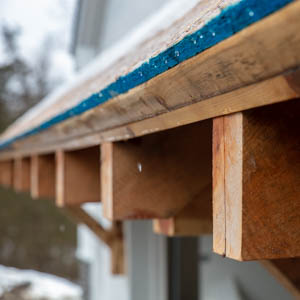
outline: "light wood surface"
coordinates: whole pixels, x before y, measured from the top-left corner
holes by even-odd
[[[204,188],[211,184],[211,165],[212,123],[210,120],[143,137],[138,139],[117,143],[103,143],[101,149],[102,161],[101,168],[102,190],[102,199],[104,216],[112,220],[143,218],[165,218],[174,216],[193,200],[206,201],[208,200],[200,198]]]
[[[100,151],[99,146],[76,151],[65,152],[60,150],[56,154],[56,202],[58,206],[66,206],[77,205],[88,202],[100,202]]]
[[[214,120],[213,187],[220,187],[213,193],[214,208],[214,251],[222,255],[239,260],[248,260],[286,258],[300,256],[300,180],[300,143],[298,130],[300,125],[300,103],[297,99],[284,104],[278,104],[231,115]]]

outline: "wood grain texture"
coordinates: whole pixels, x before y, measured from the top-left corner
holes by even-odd
[[[223,105],[217,106],[219,112],[213,112],[216,108],[214,103],[209,101],[215,97],[275,76],[294,69],[300,65],[300,39],[298,34],[300,3],[297,1],[292,4],[242,31],[230,38],[194,57],[186,61],[127,93],[116,97],[110,101],[80,116],[73,118],[42,133],[19,142],[14,145],[15,149],[24,150],[29,148],[40,149],[44,147],[50,149],[54,145],[68,143],[74,147],[79,144],[79,138],[97,134],[98,141],[109,141],[129,138],[137,135],[128,124],[132,124],[142,120],[151,119],[163,115],[167,119],[166,115],[184,107],[207,101],[207,110],[198,117],[191,117],[194,121],[228,113],[253,107],[297,97],[300,90],[289,85],[288,79],[284,76],[284,82],[280,86],[272,85],[276,92],[269,90],[265,93],[274,93],[274,97],[256,97],[249,102],[242,97],[237,100],[228,100],[234,106]],[[143,131],[147,132],[163,130],[168,126],[173,127],[178,126],[173,119],[173,124],[165,124],[160,117],[150,125],[144,127]],[[282,95],[284,84],[286,88],[286,95],[282,97],[276,96],[277,92]],[[120,127],[124,128],[120,132],[113,129]],[[80,143],[88,143],[84,137]],[[90,137],[89,142],[93,143],[94,139]],[[194,115],[192,108],[189,114]],[[180,122],[186,119],[182,116]],[[160,120],[165,127],[161,127]],[[236,104],[240,108],[235,108]]]
[[[102,197],[104,216],[112,220],[143,218],[166,218],[174,216],[190,202],[196,199],[202,200],[201,193],[211,182],[211,161],[212,127],[211,120],[167,131],[146,136],[142,138],[119,143],[102,144],[102,162],[101,167],[102,189]]]
[[[173,217],[165,219],[155,219],[153,222],[153,229],[155,233],[170,236],[197,236],[212,233],[212,193],[211,195],[212,188],[210,184],[201,193],[198,198],[189,203],[177,214]]]
[[[222,233],[219,237],[214,234],[214,251],[228,257],[240,260],[270,259],[295,257],[300,255],[300,203],[299,199],[300,191],[300,143],[298,132],[300,117],[299,113],[300,101],[296,100],[289,102],[243,112],[224,117],[224,177],[218,176],[218,172],[214,169],[214,185],[223,184],[224,194],[214,193],[214,208],[219,206],[222,210],[219,220],[217,216],[218,210],[214,211],[214,231]],[[218,159],[215,151],[213,169],[218,167]],[[216,149],[218,141],[214,139]],[[220,241],[223,237],[225,246]]]
[[[77,205],[88,202],[96,202],[100,201],[100,151],[99,146],[76,151],[65,152],[63,151],[58,151],[56,155],[56,202],[58,206],[68,206]]]
[[[21,192],[30,192],[31,183],[29,182],[31,181],[30,166],[31,162],[29,157],[19,157],[14,160],[13,171],[14,176],[13,177],[13,186],[16,191]]]
[[[261,262],[264,267],[278,280],[280,284],[281,284],[298,300],[300,299],[300,258],[291,258],[289,259],[284,259],[266,260]]]
[[[32,198],[44,198],[55,199],[55,182],[56,184],[55,177],[55,154],[49,154],[47,155],[33,155],[31,158],[31,194]]]
[[[11,187],[13,184],[13,161],[11,160],[7,160],[9,161],[1,161],[0,164],[0,184],[5,187]]]

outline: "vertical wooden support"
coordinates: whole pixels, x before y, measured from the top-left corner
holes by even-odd
[[[212,188],[210,184],[202,191],[200,199],[196,199],[187,204],[178,214],[172,217],[164,219],[155,219],[153,222],[153,229],[155,233],[170,236],[197,236],[203,234],[207,234],[212,233]]]
[[[14,163],[13,171],[14,175],[13,181],[14,180],[13,186],[14,185],[14,190],[21,192],[29,192],[30,190],[31,183],[30,182],[31,177],[30,172],[30,158],[28,157],[17,157],[19,158],[15,158]]]
[[[81,223],[85,225],[105,244],[110,248],[111,252],[111,274],[125,274],[125,266],[124,241],[122,225],[120,222],[113,222],[111,229],[105,229],[93,218],[81,208],[78,206],[70,206],[66,208],[67,212],[74,218],[77,223]]]
[[[296,299],[300,299],[300,258],[291,258],[289,259],[280,259],[264,261],[261,262],[264,267],[290,292]]]
[[[13,185],[13,162],[10,160],[6,161],[1,161],[0,164],[0,183],[2,186],[9,187]]]
[[[214,251],[225,256],[239,260],[269,259],[295,257],[300,255],[300,140],[299,136],[300,120],[300,100],[296,100],[286,103],[278,104],[221,117],[214,120],[213,129],[213,217]]]
[[[79,205],[88,202],[100,202],[100,149],[98,146],[80,150],[65,152],[59,150],[56,154],[56,203],[58,206]]]
[[[55,154],[48,154],[46,155],[33,155],[31,158],[31,194],[32,198],[46,198],[55,199]]]
[[[210,120],[202,122],[146,136],[126,142],[112,143],[103,143],[101,149],[102,161],[101,165],[102,197],[104,216],[111,220],[116,220],[140,218],[168,218],[174,216],[190,202],[194,201],[208,201],[202,198],[203,191],[211,182],[211,156],[212,124]]]

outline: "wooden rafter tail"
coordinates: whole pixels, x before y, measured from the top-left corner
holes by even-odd
[[[35,199],[38,198],[44,198],[55,199],[55,154],[37,155],[33,155],[31,158],[31,197]]]
[[[294,296],[298,300],[300,299],[300,258],[289,258],[291,259],[286,259],[266,260],[261,262],[264,267]]]
[[[4,186],[5,187],[12,187],[13,183],[13,162],[12,160],[8,160],[6,161],[0,161],[0,185]]]
[[[300,116],[300,102],[298,99],[285,103],[272,105],[226,116],[214,120],[213,159],[213,184],[214,188],[213,199],[214,251],[227,257],[239,260],[254,260],[284,258],[300,256],[300,244],[295,241],[300,241],[300,187],[299,183],[300,173],[300,142],[299,138]]]
[[[197,196],[197,198],[188,203],[179,213],[174,216],[170,218],[164,219],[155,219],[153,222],[153,229],[155,233],[170,236],[197,236],[212,233],[212,188],[209,184],[203,191],[202,193]]]
[[[56,204],[61,207],[64,206],[70,206],[74,205],[77,206],[83,203],[92,202],[100,202],[100,149],[98,145],[94,147],[73,151],[57,151],[56,156]]]
[[[13,186],[16,191],[21,192],[30,192],[31,186],[31,176],[30,171],[31,165],[31,161],[29,157],[19,157],[14,159],[13,172],[14,173],[13,180]]]
[[[111,220],[168,218],[175,215],[194,199],[197,199],[205,187],[211,183],[211,147],[212,123],[211,120],[145,136],[141,138],[119,143],[105,143],[101,145],[102,165],[101,163],[102,199],[104,216]]]
[[[111,229],[106,229],[96,220],[92,217],[79,206],[68,206],[63,209],[78,223],[83,224],[87,226],[106,246],[110,248],[111,252],[111,270],[112,274],[124,274],[125,270],[124,242],[122,224],[119,222],[113,222]]]

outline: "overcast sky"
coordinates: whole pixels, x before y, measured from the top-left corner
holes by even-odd
[[[45,40],[51,38],[53,45],[53,49],[51,49],[51,58],[52,72],[57,72],[64,73],[65,77],[69,77],[73,69],[73,63],[69,53],[72,29],[74,11],[77,0],[1,0],[0,5],[0,28],[5,24],[12,26],[18,26],[21,31],[19,42],[20,52],[23,57],[33,65],[36,56],[40,51]],[[0,40],[0,64],[5,63],[5,58],[3,54],[3,47]]]

